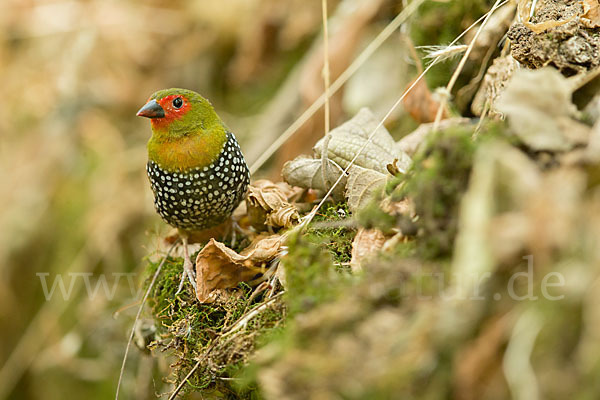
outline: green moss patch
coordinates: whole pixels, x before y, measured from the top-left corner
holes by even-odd
[[[156,331],[155,340],[148,346],[151,350],[168,353],[174,360],[171,366],[171,374],[166,380],[172,383],[179,384],[200,359],[200,364],[196,371],[187,381],[183,392],[198,391],[244,398],[249,394],[233,385],[231,380],[253,351],[259,338],[268,332],[279,327],[283,320],[284,313],[282,301],[275,301],[247,322],[246,326],[231,332],[232,328],[242,318],[265,301],[265,292],[252,296],[254,289],[243,282],[234,290],[228,291],[215,302],[210,304],[200,304],[196,299],[191,284],[186,281],[183,290],[175,296],[183,268],[183,260],[179,258],[168,258],[149,296],[148,305],[155,321]],[[148,271],[151,276],[156,270],[158,263],[150,263]]]

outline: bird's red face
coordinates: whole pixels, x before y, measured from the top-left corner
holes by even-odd
[[[138,111],[137,116],[143,116],[151,119],[153,127],[158,128],[165,127],[175,120],[180,120],[188,113],[191,107],[191,103],[185,96],[178,94],[173,94],[157,99],[151,97],[145,105]]]

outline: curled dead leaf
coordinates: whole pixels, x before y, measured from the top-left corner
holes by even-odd
[[[293,226],[298,222],[300,217],[297,208],[293,205],[288,203],[277,209],[268,214],[265,221],[266,225],[277,227],[283,227],[288,228]]]
[[[597,0],[583,0],[579,2],[583,8],[583,15],[581,16],[581,20],[582,24],[589,28],[596,28],[600,27],[600,2]]]
[[[268,180],[259,180],[252,183],[249,187],[246,201],[250,222],[255,228],[259,229],[263,228],[265,224],[276,227],[290,227],[299,221],[299,215],[298,211],[294,205],[289,203],[288,199],[296,196],[297,190],[282,182],[276,184]]]
[[[398,165],[398,159],[396,159],[391,163],[386,165],[386,168],[389,173],[394,176],[398,175],[402,173],[401,169]]]
[[[382,247],[385,242],[385,235],[378,229],[370,229],[360,228],[357,232],[352,244],[351,259],[350,264],[353,272],[358,272],[362,270],[361,265],[362,262],[375,254]]]
[[[266,236],[259,236],[245,249],[239,254],[222,243],[212,239],[208,243],[199,253],[196,259],[196,281],[197,285],[196,296],[201,303],[209,303],[215,301],[215,291],[219,289],[225,289],[234,287],[240,282],[249,280],[257,274],[262,272],[267,263],[276,257],[280,250],[283,238],[278,235]]]

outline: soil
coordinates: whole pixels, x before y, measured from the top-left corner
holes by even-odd
[[[535,69],[550,65],[554,66],[566,76],[571,76],[584,71],[593,69],[599,65],[600,29],[586,27],[578,17],[584,12],[580,1],[566,0],[545,0],[539,2],[535,13],[530,22],[535,24],[547,21],[570,21],[558,26],[537,34],[520,22],[513,24],[508,33],[508,37],[511,41],[511,55],[522,64],[530,68]]]

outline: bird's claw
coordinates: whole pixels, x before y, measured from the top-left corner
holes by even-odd
[[[194,266],[189,258],[185,258],[184,262],[183,271],[181,279],[176,295],[180,293],[183,288],[184,283],[186,276],[196,292],[196,279],[194,270]]]

